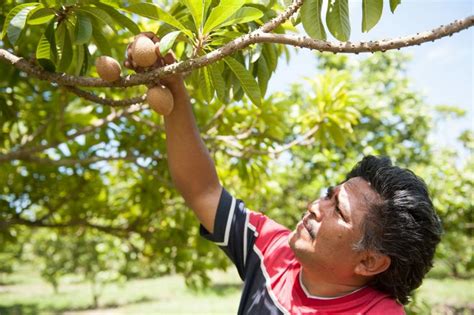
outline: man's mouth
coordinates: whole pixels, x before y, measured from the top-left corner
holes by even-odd
[[[308,232],[311,238],[314,239],[315,239],[315,237],[313,229],[310,223],[309,222],[309,218],[311,215],[311,214],[306,216],[302,219],[302,223],[304,227]]]

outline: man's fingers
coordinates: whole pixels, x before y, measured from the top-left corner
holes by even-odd
[[[158,44],[160,40],[159,37],[158,38],[155,34],[152,39],[151,37],[152,41],[156,44],[157,42]]]

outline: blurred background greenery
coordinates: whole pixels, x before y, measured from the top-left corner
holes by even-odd
[[[0,314],[45,314],[49,313],[82,314],[236,314],[241,285],[227,258],[213,245],[199,237],[197,221],[174,189],[167,168],[162,118],[143,108],[129,111],[95,103],[79,98],[60,86],[31,78],[3,61],[0,66],[0,157]],[[224,186],[253,209],[260,211],[290,228],[294,227],[309,200],[316,199],[325,188],[339,182],[358,160],[365,154],[389,155],[397,165],[410,168],[425,179],[445,229],[445,234],[436,254],[435,267],[406,310],[411,314],[474,313],[473,232],[474,135],[472,129],[464,130],[450,147],[438,147],[430,136],[446,121],[455,121],[466,115],[466,111],[451,104],[427,104],[424,95],[414,88],[406,69],[410,57],[400,52],[379,53],[359,58],[329,54],[315,54],[314,76],[295,82],[280,91],[267,89],[270,78],[285,57],[292,60],[289,48],[265,44],[234,54],[235,59],[247,65],[263,98],[258,106],[248,100],[243,83],[223,65],[217,66],[223,77],[225,89],[217,87],[216,81],[204,88],[207,71],[195,71],[187,80],[196,117],[204,139],[215,161]],[[107,51],[120,60],[132,34],[124,30],[118,32],[93,26],[104,34],[91,33],[93,43],[84,52],[75,45],[71,65],[62,65],[69,73],[96,75],[91,60]],[[0,41],[0,48],[8,48],[23,56],[32,56],[44,31],[41,25],[29,25],[15,46],[7,40]],[[257,27],[274,15],[281,7],[257,6],[265,14],[260,20],[226,28],[227,40]],[[121,99],[143,94],[143,86],[127,89],[88,89],[100,95]],[[169,27],[153,21],[136,20],[141,29],[158,29],[159,35],[169,31]],[[183,5],[165,2],[170,13],[185,20]],[[0,25],[17,1],[4,1],[0,6]],[[180,59],[186,59],[189,49],[176,47]],[[226,42],[223,36],[217,38],[215,44]]]

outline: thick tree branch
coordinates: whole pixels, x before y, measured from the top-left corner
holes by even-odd
[[[251,44],[241,40],[244,45],[236,47],[229,51],[228,47],[232,48],[232,43],[238,43],[240,39],[248,37],[250,34],[235,39],[220,49],[227,47],[228,53],[219,57],[219,53],[207,63],[201,63],[209,54],[197,59],[198,63],[193,59],[177,63],[149,72],[128,76],[112,83],[97,78],[77,77],[62,73],[53,73],[45,71],[40,67],[3,49],[0,49],[0,58],[9,62],[19,69],[27,73],[40,79],[66,86],[110,87],[113,86],[122,87],[147,84],[167,75],[177,73],[185,73],[197,68],[218,60],[240,49],[243,49]],[[269,21],[252,33],[261,32],[267,32],[271,31],[280,25],[299,9],[304,0],[295,0],[293,4],[286,10],[273,19]]]
[[[134,105],[130,107],[122,110],[112,112],[106,117],[97,121],[90,125],[85,127],[66,137],[66,141],[72,140],[79,136],[92,132],[111,122],[135,112],[141,111],[145,107],[142,105]],[[5,154],[0,154],[0,164],[6,162],[18,159],[27,159],[31,154],[43,151],[50,148],[55,147],[65,141],[53,141],[53,142],[46,144],[33,147],[21,147],[18,149]]]
[[[447,36],[451,36],[456,33],[468,28],[474,25],[474,15],[462,20],[457,20],[447,25],[444,25],[430,31],[419,33],[395,39],[390,39],[377,41],[363,42],[334,42],[315,40],[305,36],[294,35],[290,34],[259,34],[256,43],[276,43],[318,50],[321,52],[346,53],[356,53],[375,52],[380,51],[384,52],[388,50],[398,49],[437,40]]]
[[[462,20],[457,20],[445,26],[441,26],[430,31],[400,38],[379,41],[361,42],[342,42],[334,43],[326,41],[314,40],[305,36],[282,34],[269,34],[267,33],[282,23],[296,11],[303,1],[297,0],[288,9],[258,29],[248,34],[242,36],[228,43],[222,47],[198,58],[175,63],[146,73],[141,73],[125,77],[115,82],[110,83],[97,78],[77,77],[62,73],[50,73],[22,58],[18,57],[4,49],[0,49],[0,58],[12,64],[19,69],[31,75],[47,81],[67,86],[112,87],[124,87],[145,84],[174,73],[184,73],[208,65],[247,47],[252,44],[261,43],[278,43],[337,53],[356,53],[384,51],[416,45],[442,38],[471,27],[474,23],[474,16],[470,16]]]

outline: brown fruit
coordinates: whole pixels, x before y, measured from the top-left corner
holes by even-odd
[[[106,81],[112,82],[117,80],[120,79],[121,69],[121,67],[119,63],[114,58],[107,56],[99,56],[101,57],[97,58],[95,64],[97,72],[102,79]]]
[[[168,88],[164,86],[159,85],[149,88],[148,90],[146,99],[151,108],[161,115],[166,115],[170,114],[173,109],[174,105],[174,101],[173,96],[171,92]]]
[[[132,48],[132,57],[134,62],[140,67],[148,67],[153,65],[157,60],[157,56],[155,52],[155,45],[151,39],[145,36],[139,36],[135,41]]]

